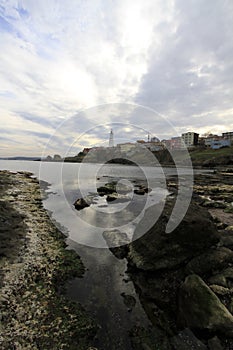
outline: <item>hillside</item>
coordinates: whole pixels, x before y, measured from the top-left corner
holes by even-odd
[[[212,167],[226,165],[233,165],[233,147],[225,147],[227,148],[222,148],[217,150],[209,149],[199,149],[192,151],[190,151],[190,154],[193,164],[197,166]]]

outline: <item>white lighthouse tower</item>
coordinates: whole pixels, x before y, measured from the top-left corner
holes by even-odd
[[[109,147],[114,147],[114,141],[113,132],[111,128],[109,139]]]

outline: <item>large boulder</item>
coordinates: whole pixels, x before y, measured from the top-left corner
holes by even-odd
[[[148,270],[153,271],[163,269],[172,269],[186,263],[194,257],[199,255],[207,249],[216,244],[219,240],[219,235],[210,215],[207,210],[192,202],[183,220],[177,228],[172,233],[165,233],[166,226],[172,211],[174,200],[168,200],[161,215],[153,227],[147,230],[148,222],[151,222],[151,218],[156,217],[156,210],[160,210],[159,205],[151,207],[147,210],[141,222],[138,224],[134,234],[134,241],[130,245],[128,259],[131,265],[143,270]],[[142,237],[137,239],[144,228],[145,233]]]
[[[198,275],[193,274],[187,277],[181,287],[179,293],[179,318],[183,326],[198,330],[218,332],[233,338],[233,317],[232,315],[213,292]]]

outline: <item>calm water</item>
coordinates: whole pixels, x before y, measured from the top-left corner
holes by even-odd
[[[128,332],[136,323],[145,326],[149,323],[136,294],[132,282],[127,280],[125,260],[117,260],[107,248],[102,235],[103,231],[116,227],[125,232],[131,237],[135,227],[143,215],[145,208],[165,198],[167,194],[165,176],[175,174],[175,169],[169,168],[165,169],[148,167],[141,169],[136,167],[112,165],[105,166],[85,164],[85,165],[65,163],[48,163],[16,161],[0,161],[0,168],[14,171],[25,170],[34,173],[40,180],[47,181],[50,185],[48,191],[48,197],[44,202],[45,208],[49,210],[52,218],[59,224],[68,237],[67,242],[70,248],[75,249],[81,257],[87,269],[84,278],[74,280],[69,284],[67,292],[69,297],[82,303],[86,308],[97,320],[101,327],[94,345],[101,349],[116,349],[127,350],[131,349]],[[74,201],[79,197],[87,195],[91,192],[95,193],[98,186],[114,179],[125,181],[124,183],[135,185],[135,181],[145,181],[152,190],[148,196],[134,196],[134,205],[130,208],[124,203],[108,205],[104,198],[96,198],[95,204],[90,207],[78,212],[73,206]],[[136,307],[130,312],[128,311],[121,295],[122,292],[132,295],[136,298]],[[184,175],[190,175],[190,169],[181,169],[180,174]]]

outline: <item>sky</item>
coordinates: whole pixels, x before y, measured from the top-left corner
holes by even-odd
[[[233,0],[55,0],[0,0],[0,115],[1,121],[0,132],[0,157],[19,155],[32,156],[58,153],[62,155],[74,154],[84,147],[90,147],[107,143],[111,127],[117,136],[115,142],[147,138],[148,133],[161,139],[179,135],[187,131],[194,131],[202,134],[210,132],[220,134],[233,129]]]

